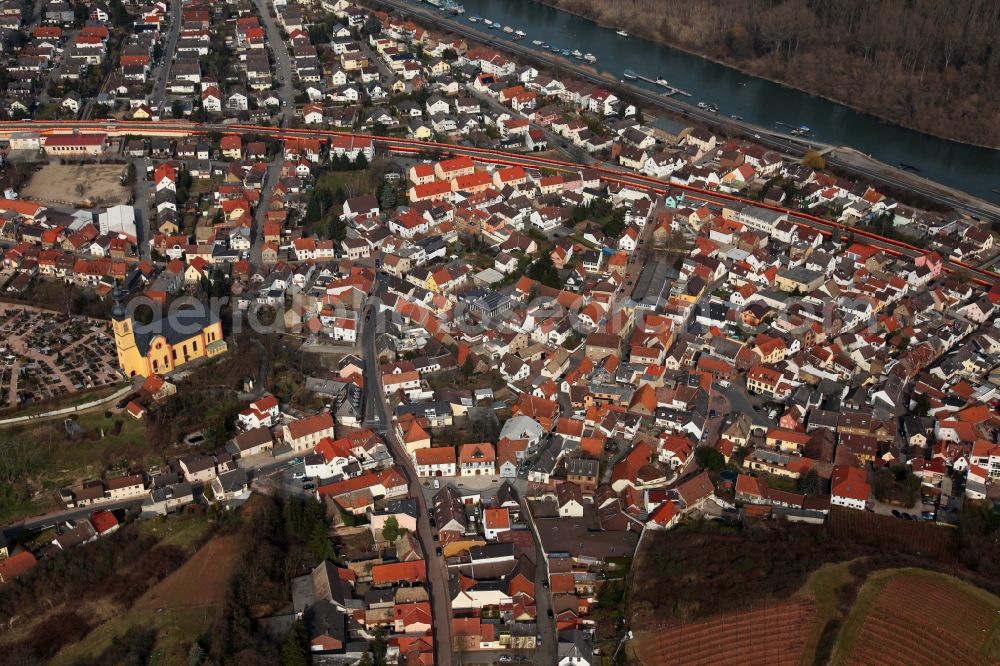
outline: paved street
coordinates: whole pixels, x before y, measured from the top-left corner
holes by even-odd
[[[155,226],[155,222],[151,204],[151,198],[153,194],[153,185],[150,178],[146,172],[146,165],[148,161],[146,158],[135,158],[130,160],[134,171],[133,188],[133,205],[136,210],[136,219],[137,241],[139,256],[143,259],[149,259],[151,255],[151,250],[149,242],[153,237],[153,230]]]
[[[169,73],[176,48],[182,21],[182,0],[170,0],[170,21],[169,32],[166,38],[153,89],[150,100],[154,107],[161,107],[166,97],[166,89]]]
[[[281,149],[268,165],[259,205],[256,207],[253,227],[251,235],[252,239],[250,258],[251,265],[255,267],[260,266],[262,248],[264,236],[263,229],[269,207],[266,203],[271,201],[281,175],[281,171],[284,159]]]
[[[418,508],[417,534],[427,560],[428,592],[432,606],[434,631],[435,665],[446,666],[452,663],[452,647],[450,603],[447,568],[442,557],[435,556],[435,548],[427,512],[427,504],[411,461],[391,428],[382,426],[381,430],[399,467],[407,478],[409,486],[409,495],[417,500]],[[381,319],[374,313],[371,320],[367,320],[362,330],[362,347],[365,364],[365,384],[366,390],[365,413],[366,422],[389,425],[389,412],[383,396],[379,366],[375,350],[376,324]],[[377,309],[377,305],[370,304],[367,309],[368,314]],[[374,293],[378,292],[379,286],[377,280]]]
[[[275,71],[275,81],[282,104],[278,125],[284,128],[293,116],[295,104],[291,59],[286,45],[282,38],[280,30],[273,15],[268,0],[254,0],[254,4],[257,9],[258,15],[265,29],[267,44],[271,51],[274,61],[271,65]],[[263,197],[261,201],[268,201]]]
[[[28,519],[22,522],[16,523],[3,528],[3,535],[8,538],[13,538],[24,529],[34,532],[40,531],[56,524],[70,520],[76,520],[89,517],[94,510],[113,510],[129,508],[138,508],[146,498],[145,495],[139,498],[106,503],[80,508],[65,509]]]

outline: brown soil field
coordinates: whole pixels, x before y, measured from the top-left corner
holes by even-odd
[[[990,664],[997,663],[1000,634],[1000,599],[949,576],[921,571],[905,571],[889,576],[875,577],[866,584],[842,633],[834,663],[860,666],[873,663],[899,665],[921,663]]]
[[[636,663],[647,665],[671,663],[680,666],[712,666],[723,664],[798,666],[816,614],[815,605],[811,599],[799,599],[758,609],[720,614],[706,620],[648,630],[634,631],[634,638],[629,644],[630,655]]]
[[[35,200],[45,204],[77,206],[83,205],[85,200],[96,206],[106,206],[126,203],[130,195],[129,189],[120,185],[119,178],[126,168],[123,164],[67,164],[49,163],[33,174],[21,193],[22,198]]]
[[[178,608],[218,603],[224,599],[228,586],[230,575],[236,565],[240,552],[238,547],[240,539],[235,535],[228,535],[214,538],[197,551],[191,559],[140,598],[133,607],[137,610],[162,608],[160,607]]]
[[[186,563],[148,591],[126,612],[115,615],[89,633],[83,640],[60,651],[52,661],[53,666],[71,666],[82,657],[93,657],[100,654],[118,637],[123,635],[132,626],[154,629],[157,633],[156,644],[150,662],[161,666],[186,665],[189,647],[209,626],[220,611],[241,552],[239,548],[240,541],[238,535],[227,535],[214,538],[199,549]]]

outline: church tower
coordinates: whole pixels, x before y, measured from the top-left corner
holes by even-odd
[[[145,376],[145,360],[136,345],[132,320],[128,315],[122,300],[123,295],[117,282],[111,295],[115,302],[112,309],[112,325],[117,353],[122,371],[127,378],[131,378],[137,374]]]

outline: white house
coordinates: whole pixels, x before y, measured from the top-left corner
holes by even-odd
[[[865,510],[871,494],[871,488],[867,480],[867,473],[862,469],[848,465],[836,465],[831,476],[831,504],[858,510]]]
[[[456,452],[453,446],[441,446],[416,449],[411,453],[418,476],[422,478],[431,477],[449,477],[456,476]]]
[[[251,403],[248,408],[242,411],[238,415],[238,420],[240,427],[244,430],[248,430],[258,428],[262,426],[270,427],[276,424],[279,413],[279,404],[277,399],[272,395],[268,394]]]

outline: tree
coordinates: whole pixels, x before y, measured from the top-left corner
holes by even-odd
[[[383,525],[382,534],[383,539],[390,542],[396,541],[400,535],[400,528],[397,519],[393,516],[389,516]]]
[[[796,481],[796,488],[798,492],[804,495],[818,495],[820,492],[820,479],[818,474],[815,469],[810,469],[807,473]]]
[[[318,195],[318,190],[314,190],[308,201],[304,220],[308,223],[318,221],[322,216],[322,210]]]
[[[700,446],[695,450],[696,461],[701,468],[711,471],[720,471],[725,465],[725,459],[721,452],[710,446]]]
[[[462,374],[466,377],[471,377],[475,371],[475,367],[472,359],[472,355],[470,353],[466,358],[461,367]]]
[[[557,271],[552,261],[551,256],[547,253],[543,253],[527,270],[526,275],[530,278],[548,287],[558,288],[562,285]]]
[[[382,25],[377,16],[374,13],[369,15],[362,28],[362,34],[369,36],[379,35],[382,29]]]
[[[826,163],[825,158],[821,155],[819,151],[813,150],[809,150],[803,155],[802,162],[803,165],[811,168],[820,170],[826,168]]]
[[[386,666],[387,643],[384,637],[382,627],[377,627],[374,637],[370,644],[372,654],[375,666]]]
[[[311,662],[309,650],[309,641],[307,632],[304,624],[301,619],[297,619],[292,625],[286,638],[282,652],[282,666],[308,666]]]

